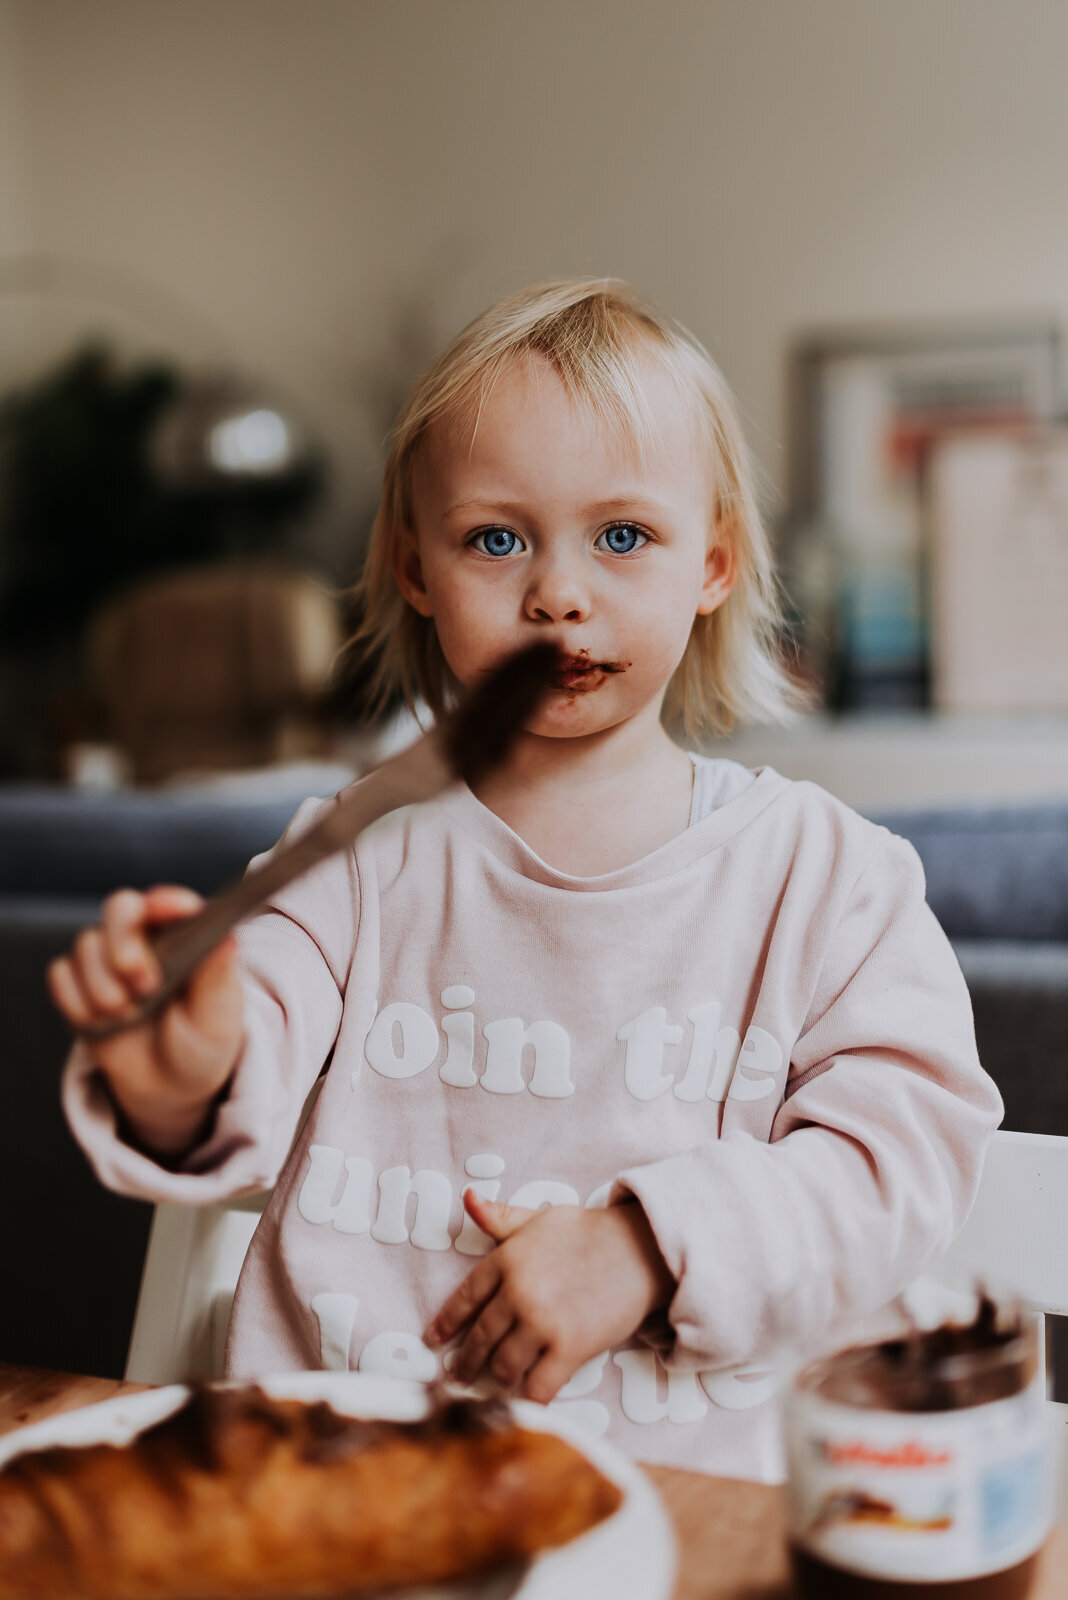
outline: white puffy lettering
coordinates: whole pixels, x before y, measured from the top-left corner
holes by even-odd
[[[469,1177],[482,1179],[498,1177],[502,1174],[505,1168],[505,1160],[493,1152],[473,1153],[465,1162],[465,1172]]]
[[[707,1098],[720,1103],[725,1098],[742,1042],[736,1029],[720,1026],[722,1006],[719,1001],[709,1001],[691,1008],[686,1014],[693,1030],[687,1067],[684,1077],[674,1086],[674,1096],[686,1102],[697,1103]]]
[[[701,1397],[693,1372],[666,1372],[653,1351],[633,1349],[619,1352],[611,1358],[621,1373],[621,1406],[628,1420],[646,1426],[663,1420],[682,1425],[699,1421],[707,1414],[707,1406]],[[666,1379],[666,1395],[661,1399],[660,1382]]]
[[[460,984],[448,986],[442,990],[440,997],[442,1006],[448,1009],[456,1010],[472,1006],[476,998],[474,989],[467,985]]]
[[[683,1035],[682,1027],[668,1023],[665,1007],[651,1007],[619,1028],[616,1038],[626,1044],[624,1079],[627,1090],[638,1100],[647,1101],[657,1097],[671,1087],[673,1079],[661,1073],[664,1045],[680,1043]]]
[[[587,1395],[597,1388],[601,1383],[609,1352],[605,1352],[590,1359],[577,1369],[570,1379],[558,1392],[557,1399],[568,1400]]]
[[[534,1021],[527,1029],[520,1018],[508,1018],[486,1024],[483,1033],[488,1042],[486,1067],[481,1080],[482,1087],[492,1093],[507,1094],[521,1092],[525,1086],[521,1069],[524,1047],[531,1046],[534,1052],[534,1066],[529,1087],[532,1094],[544,1098],[563,1098],[575,1093],[570,1077],[570,1037],[558,1023],[547,1020]]]
[[[729,1098],[738,1101],[751,1101],[764,1098],[774,1090],[773,1076],[781,1068],[784,1054],[774,1037],[762,1028],[753,1025],[748,1029],[738,1057],[738,1066],[730,1086]],[[743,1074],[751,1071],[762,1075],[755,1079],[746,1078]]]
[[[405,1079],[424,1071],[436,1058],[440,1043],[437,1027],[430,1015],[420,1007],[406,1002],[393,1002],[378,1013],[367,1034],[364,1051],[367,1060],[375,1071],[386,1078]],[[395,1033],[399,1036],[399,1051],[396,1047]]]
[[[471,1012],[443,1016],[441,1027],[448,1041],[447,1056],[438,1072],[441,1081],[451,1086],[462,1088],[474,1087],[478,1081],[474,1068],[475,1020]]]
[[[370,1227],[369,1209],[373,1170],[369,1160],[356,1156],[345,1158],[343,1150],[330,1146],[314,1144],[308,1149],[309,1169],[300,1190],[297,1201],[297,1211],[307,1222],[318,1225],[331,1223],[338,1232],[355,1234],[366,1232]],[[337,1203],[332,1202],[343,1168],[346,1175],[344,1189]]]
[[[359,1301],[356,1296],[343,1293],[326,1292],[316,1295],[311,1302],[311,1308],[318,1320],[320,1335],[320,1361],[323,1371],[347,1371],[349,1367],[349,1349]]]
[[[438,1375],[438,1359],[420,1339],[410,1333],[386,1331],[373,1336],[365,1345],[359,1356],[358,1371],[383,1377],[408,1379],[418,1382],[432,1382]]]
[[[378,1242],[393,1244],[410,1242],[418,1248],[435,1251],[449,1249],[452,1242],[448,1230],[453,1195],[451,1186],[445,1175],[432,1169],[419,1170],[413,1175],[407,1166],[398,1166],[382,1172],[379,1178],[379,1207],[371,1235]],[[406,1216],[409,1197],[413,1193],[417,1199],[414,1225],[409,1232]]]
[[[775,1394],[782,1384],[778,1373],[767,1368],[740,1368],[705,1370],[698,1374],[702,1388],[717,1406],[730,1410],[744,1410],[761,1404]]]

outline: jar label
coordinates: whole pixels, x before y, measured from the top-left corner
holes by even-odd
[[[1052,1514],[1050,1436],[1041,1377],[1019,1394],[987,1404],[937,1413],[879,1411],[833,1403],[800,1389],[791,1394],[787,1410],[789,1533],[795,1544],[833,1566],[886,1579],[946,1581],[980,1576],[1015,1565],[1040,1548],[1049,1530]]]

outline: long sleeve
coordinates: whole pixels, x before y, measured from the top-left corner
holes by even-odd
[[[226,1094],[219,1104],[206,1139],[172,1169],[123,1140],[114,1101],[83,1045],[75,1046],[64,1073],[61,1100],[69,1122],[102,1183],[118,1192],[150,1200],[208,1204],[233,1195],[271,1187],[289,1151],[304,1101],[333,1048],[342,1017],[344,993],[356,935],[358,894],[354,861],[351,856],[322,863],[274,899],[270,906],[239,930],[240,968],[244,993],[244,1045]],[[323,808],[319,801],[304,804],[287,830],[286,839],[312,824]]]
[[[766,1141],[725,1126],[722,1138],[623,1173],[615,1198],[629,1192],[641,1202],[676,1284],[665,1337],[661,1326],[648,1334],[664,1359],[680,1367],[718,1367],[758,1360],[783,1339],[810,1348],[886,1303],[946,1248],[966,1217],[976,1193],[986,1143],[1003,1112],[999,1094],[977,1060],[969,997],[951,948],[924,900],[923,868],[907,843],[887,835],[859,875],[823,950],[805,1022],[793,1047],[785,1092]],[[758,1019],[768,984],[783,980],[781,969],[769,961],[754,1016]]]

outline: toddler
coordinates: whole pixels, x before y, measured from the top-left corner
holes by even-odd
[[[804,1349],[846,1336],[947,1246],[968,1211],[1001,1101],[977,1060],[968,994],[948,943],[925,903],[923,874],[912,848],[810,784],[690,753],[672,739],[788,713],[793,691],[777,660],[775,586],[739,425],[721,375],[695,339],[613,279],[546,284],[504,300],[471,323],[416,384],[396,427],[363,583],[366,643],[380,660],[379,683],[441,711],[515,649],[543,637],[565,653],[551,692],[491,777],[392,816],[287,889],[214,954],[156,1022],[74,1050],[64,1081],[65,1110],[103,1180],[122,1193],[197,1204],[275,1186],[238,1283],[226,1358],[230,1376],[318,1367],[429,1379],[446,1369],[566,1409],[640,1458],[761,1479],[782,1476],[772,1351],[785,1332]],[[49,975],[53,998],[73,1025],[120,1015],[158,976],[145,929],[196,909],[189,890],[120,891]],[[322,1091],[294,1144],[299,1112],[320,1074]],[[311,801],[291,824],[302,829],[330,802]]]

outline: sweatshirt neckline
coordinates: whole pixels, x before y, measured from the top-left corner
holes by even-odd
[[[581,893],[615,891],[662,879],[688,867],[693,862],[731,840],[787,788],[790,781],[768,766],[756,769],[756,778],[744,791],[639,860],[606,873],[593,876],[576,876],[559,871],[537,855],[523,839],[475,796],[466,784],[458,785],[441,802],[458,826],[474,837],[507,866],[526,879],[548,886]]]

